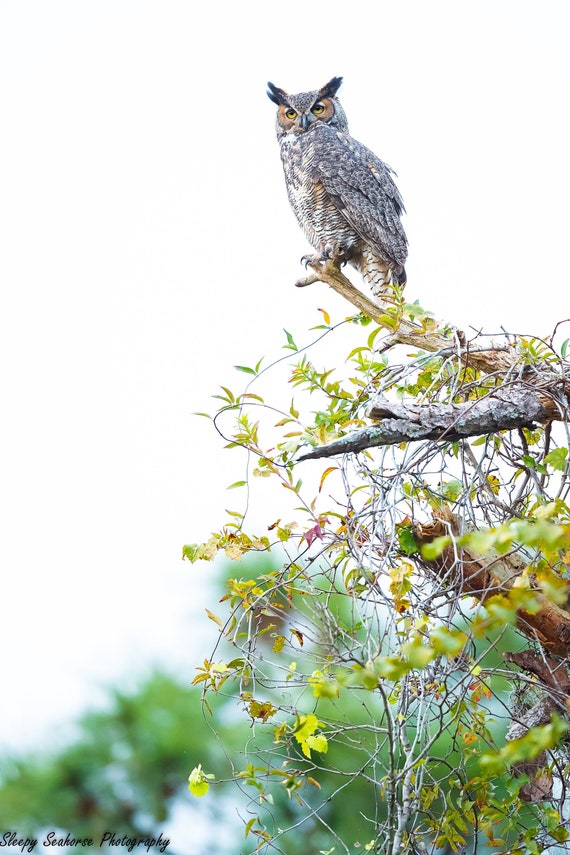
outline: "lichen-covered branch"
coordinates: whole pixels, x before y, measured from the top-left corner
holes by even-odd
[[[524,388],[511,388],[507,390],[499,390],[484,398],[457,404],[437,404],[393,403],[383,399],[370,412],[370,417],[376,420],[377,424],[355,431],[340,439],[314,449],[302,455],[301,460],[358,452],[370,447],[389,445],[422,440],[436,440],[453,441],[498,431],[530,428],[537,422],[545,422],[550,418],[541,396],[535,392]]]

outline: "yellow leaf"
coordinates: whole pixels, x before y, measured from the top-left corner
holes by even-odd
[[[189,777],[189,784],[188,788],[194,797],[203,797],[209,789],[209,785],[206,779],[213,779],[215,775],[206,775],[202,770],[201,764],[193,769]]]
[[[287,726],[285,722],[276,727],[274,732],[275,736],[274,743],[279,744],[287,731]]]
[[[295,629],[290,629],[289,631],[296,637],[301,647],[303,647],[304,643],[304,639],[303,634],[299,631]]]
[[[255,700],[252,700],[249,705],[248,709],[250,716],[254,719],[259,718],[265,723],[268,718],[276,714],[277,710],[270,702],[263,702],[261,703]]]
[[[219,537],[213,535],[200,549],[200,558],[207,560],[211,560],[216,554],[218,550],[218,543]]]
[[[319,722],[317,718],[314,714],[307,714],[309,715],[300,716],[298,725],[295,731],[295,737],[299,743],[304,741],[316,731],[319,726]]]
[[[312,687],[314,696],[316,697],[331,698],[338,697],[339,693],[338,683],[334,680],[326,678],[320,671],[316,670],[308,679],[308,684]]]
[[[311,748],[324,754],[328,749],[328,743],[326,737],[322,734],[315,734],[315,732],[322,724],[313,713],[305,716],[301,716],[294,734],[296,740],[300,743],[303,754],[310,759],[311,755],[310,752]]]
[[[214,614],[208,609],[205,609],[207,615],[209,619],[216,623],[221,629],[222,627],[222,622],[220,618]]]
[[[231,560],[241,561],[244,552],[243,548],[239,544],[235,543],[230,543],[225,549],[225,555]]]
[[[323,473],[320,480],[319,488],[319,492],[321,492],[323,485],[325,480],[331,472],[335,471],[339,468],[335,466],[331,467],[328,467]]]
[[[316,734],[318,735],[309,736],[306,741],[307,746],[312,749],[321,753],[326,753],[328,750],[328,742],[326,738],[323,734]]]

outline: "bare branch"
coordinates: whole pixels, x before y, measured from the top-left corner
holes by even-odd
[[[495,346],[482,349],[471,349],[463,332],[448,328],[447,334],[427,330],[418,324],[402,318],[397,329],[386,341],[382,349],[386,349],[396,344],[404,344],[420,348],[429,352],[435,352],[449,348],[460,356],[465,364],[488,373],[496,372],[505,373],[517,362],[517,355],[508,347],[500,348]],[[326,284],[354,305],[358,310],[389,330],[394,329],[394,317],[390,315],[388,305],[384,308],[373,302],[351,283],[333,260],[313,261],[308,263],[315,274],[296,283],[299,288],[320,281]],[[457,352],[458,340],[461,346]]]

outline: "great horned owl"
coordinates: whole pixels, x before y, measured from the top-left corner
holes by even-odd
[[[268,82],[268,97],[278,106],[276,126],[290,204],[310,243],[321,258],[333,258],[340,262],[347,261],[360,272],[375,296],[382,297],[390,284],[404,285],[406,278],[404,266],[407,258],[407,241],[400,219],[404,209],[402,198],[394,182],[391,169],[362,144],[350,136],[345,114],[336,94],[342,82],[342,77],[335,77],[317,91],[290,94]]]

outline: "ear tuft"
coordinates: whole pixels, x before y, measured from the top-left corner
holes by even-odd
[[[288,103],[287,98],[287,94],[284,90],[277,87],[269,81],[267,85],[268,87],[267,94],[272,102],[278,105],[285,105]]]
[[[319,96],[323,98],[327,97],[331,98],[335,96],[343,81],[343,77],[334,77],[319,90]]]

